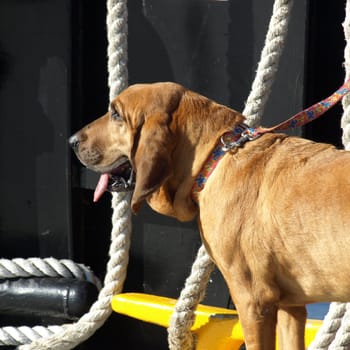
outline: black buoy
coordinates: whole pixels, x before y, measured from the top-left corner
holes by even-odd
[[[76,320],[89,310],[90,307],[96,299],[98,295],[97,287],[91,282],[74,279],[60,278],[48,278],[24,278],[5,280],[0,280],[0,313],[9,315],[36,316],[59,318],[69,320]]]

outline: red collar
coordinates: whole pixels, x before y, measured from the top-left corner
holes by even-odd
[[[280,131],[305,125],[306,124],[319,117],[341,100],[350,90],[350,78],[337,91],[327,98],[298,113],[285,121],[273,127],[267,128],[260,127],[256,128],[251,128],[244,124],[238,125],[235,129],[230,132],[226,133],[222,136],[214,149],[207,159],[199,174],[196,178],[193,185],[191,193],[192,200],[196,203],[198,203],[199,194],[203,189],[209,177],[213,172],[227,151],[233,148],[242,146],[246,142],[257,138],[266,133],[276,131]]]
[[[204,187],[207,180],[212,173],[215,169],[220,161],[229,149],[240,146],[244,143],[249,139],[248,133],[245,132],[250,129],[246,124],[239,125],[233,130],[222,135],[218,143],[207,159],[204,165],[199,174],[196,178],[193,185],[191,195],[194,202],[198,203],[198,197],[199,193]]]

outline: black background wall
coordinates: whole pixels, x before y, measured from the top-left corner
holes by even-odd
[[[105,273],[111,226],[110,196],[106,194],[98,204],[92,204],[92,189],[97,180],[95,175],[83,169],[67,147],[67,139],[72,132],[104,113],[108,103],[106,56],[107,41],[105,24],[106,8],[103,0],[0,0],[0,172],[0,257],[53,256],[59,258],[70,258],[90,266],[102,279]],[[254,76],[271,13],[273,1],[155,0],[129,0],[129,72],[130,84],[138,82],[175,81],[238,110],[242,110]],[[344,42],[341,24],[344,16],[344,2],[338,2],[326,7],[316,0],[301,0],[295,2],[286,45],[277,79],[263,119],[265,126],[282,120],[333,91],[343,80],[343,54]],[[200,242],[195,222],[185,224],[154,214],[145,206],[133,222],[133,232],[128,273],[125,290],[177,297],[189,272]],[[87,350],[113,343],[127,342],[129,348],[166,349],[166,333],[163,329],[113,314],[105,326],[81,347]],[[305,133],[307,137],[340,145],[339,117],[342,110],[338,109],[303,130],[295,130],[295,134]],[[208,287],[206,303],[225,307],[230,304],[228,292],[220,275],[216,270]],[[10,325],[8,317],[0,317],[1,324]]]

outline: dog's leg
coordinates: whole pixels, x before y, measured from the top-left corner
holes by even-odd
[[[246,303],[239,302],[236,306],[239,314],[240,320],[243,330],[246,348],[248,350],[275,350],[276,340],[277,306],[269,305],[261,306],[251,301]]]
[[[278,341],[280,350],[305,350],[305,343],[304,336],[306,319],[307,315],[305,306],[299,306],[297,307],[286,307],[278,309],[278,318],[277,322],[278,328]]]
[[[242,327],[243,331],[246,348],[248,350],[275,350],[276,346],[276,337],[277,311],[280,300],[280,291],[277,285],[275,285],[273,276],[266,267],[262,273],[254,275],[254,277],[250,274],[248,269],[242,269],[243,264],[233,264],[231,269],[218,264],[221,271],[228,285],[232,299],[237,309]],[[263,258],[261,258],[259,267],[264,267]]]

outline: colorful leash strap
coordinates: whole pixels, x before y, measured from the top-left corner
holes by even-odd
[[[194,184],[192,188],[192,198],[194,202],[198,202],[198,194],[204,187],[207,180],[227,151],[235,147],[239,147],[249,140],[253,140],[269,132],[280,131],[305,125],[310,122],[318,118],[340,101],[346,94],[350,92],[350,78],[337,91],[327,98],[296,114],[287,120],[270,128],[259,127],[255,128],[251,128],[244,124],[238,125],[235,129],[228,133],[226,133],[221,137],[220,141],[210,155],[207,160],[201,171],[194,181]]]
[[[312,121],[316,119],[322,115],[339,102],[350,90],[350,78],[334,93],[330,96],[325,99],[298,113],[293,116],[287,120],[281,123],[269,128],[259,127],[253,129],[249,129],[252,137],[264,134],[264,133],[276,131],[281,131],[296,127],[303,126]]]

